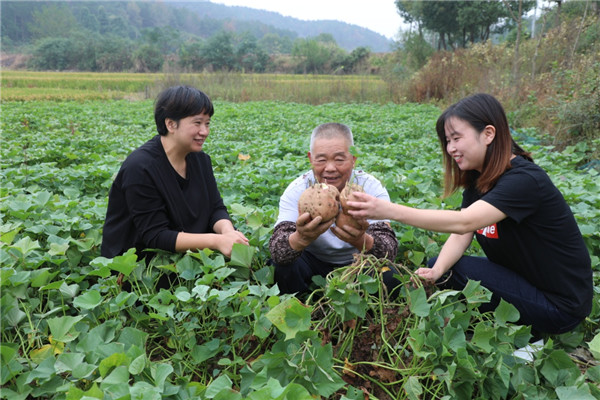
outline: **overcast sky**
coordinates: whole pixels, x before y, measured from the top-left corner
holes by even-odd
[[[241,6],[277,12],[283,15],[305,20],[338,20],[370,29],[391,39],[395,38],[403,22],[397,11],[394,0],[275,0],[210,0],[213,2],[233,6]]]

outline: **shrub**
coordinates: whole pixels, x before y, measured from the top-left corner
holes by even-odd
[[[77,58],[73,51],[75,48],[75,43],[69,38],[48,38],[40,40],[40,41],[34,50],[32,59],[30,61],[30,67],[41,70],[57,70],[62,71],[73,67]]]

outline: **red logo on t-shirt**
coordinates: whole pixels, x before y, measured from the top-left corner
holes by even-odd
[[[477,229],[477,233],[484,236],[488,238],[498,239],[497,225],[495,224],[494,224],[478,230]]]

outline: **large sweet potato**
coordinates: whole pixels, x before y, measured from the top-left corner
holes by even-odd
[[[311,218],[322,217],[323,222],[327,222],[336,217],[339,211],[339,190],[334,186],[323,183],[317,183],[307,188],[301,195],[298,204],[299,213],[302,214],[308,212],[311,216]]]

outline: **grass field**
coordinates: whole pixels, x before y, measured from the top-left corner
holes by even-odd
[[[162,88],[175,84],[188,84],[197,87],[210,94],[212,99],[238,102],[247,101],[273,100],[314,104],[321,104],[331,102],[365,102],[386,103],[400,100],[400,96],[385,82],[377,76],[287,75],[265,74],[217,73],[185,74],[86,73],[42,72],[19,71],[3,71],[1,97],[2,101],[55,100],[62,101],[66,100],[143,99],[153,99]]]

